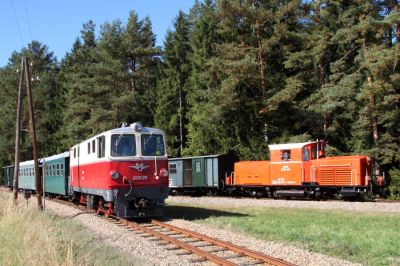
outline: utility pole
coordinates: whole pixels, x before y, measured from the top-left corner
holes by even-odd
[[[32,145],[32,149],[34,164],[35,173],[36,189],[36,193],[38,204],[38,208],[42,210],[43,209],[42,200],[41,179],[39,173],[39,165],[37,152],[35,124],[34,114],[33,109],[32,94],[30,84],[31,79],[30,81],[29,65],[26,57],[23,57],[25,70],[25,74],[26,90],[28,106],[29,116],[29,121],[31,137]]]
[[[20,150],[19,151],[20,144],[21,124],[21,120],[22,98],[22,85],[24,74],[24,60],[22,57],[21,63],[20,76],[18,90],[17,110],[16,129],[15,154],[15,158],[14,163],[15,167],[14,170],[13,183],[14,205],[15,206],[17,205],[18,193],[18,180],[19,172]]]
[[[32,96],[30,84],[30,80],[29,65],[26,57],[22,57],[21,64],[21,70],[19,82],[17,112],[16,131],[15,154],[15,164],[13,185],[14,201],[14,205],[17,205],[18,193],[19,161],[20,163],[20,146],[21,124],[21,117],[22,103],[23,93],[22,89],[24,76],[25,77],[25,81],[27,100],[28,104],[29,118],[29,130],[31,135],[32,145],[32,152],[33,156],[35,173],[36,189],[38,204],[39,209],[43,210],[42,203],[42,199],[41,182],[39,172],[39,165],[37,152],[35,124],[33,108]]]
[[[46,164],[45,159],[43,159],[42,164],[42,190],[43,196],[42,201],[43,199],[42,203],[43,201],[42,205],[42,209],[45,210],[46,206],[45,199],[45,186],[46,188],[45,178],[47,173],[46,168]]]

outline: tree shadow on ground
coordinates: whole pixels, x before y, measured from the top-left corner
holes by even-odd
[[[206,219],[210,217],[236,217],[247,216],[249,215],[235,212],[222,211],[197,207],[185,206],[170,206],[166,205],[164,209],[164,217],[172,219],[183,219],[191,221],[195,220],[199,220]]]

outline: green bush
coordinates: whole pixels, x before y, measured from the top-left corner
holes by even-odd
[[[389,192],[390,190],[390,197],[393,199],[400,199],[400,169],[396,169],[396,168],[389,171],[390,179]]]

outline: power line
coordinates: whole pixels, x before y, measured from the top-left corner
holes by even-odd
[[[24,46],[24,42],[25,43],[23,39],[21,30],[17,16],[15,8],[13,1],[14,0],[10,0],[11,2],[12,7],[14,15],[14,17],[16,21],[17,26],[19,35],[20,37],[22,46]]]
[[[33,39],[32,37],[32,34],[30,21],[27,5],[26,0],[24,0],[25,12],[27,19],[28,26],[28,30],[30,38],[31,43]]]

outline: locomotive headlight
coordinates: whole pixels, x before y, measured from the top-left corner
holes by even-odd
[[[168,170],[164,168],[161,168],[159,172],[159,175],[163,177],[167,177],[169,174]]]
[[[131,123],[131,127],[135,128],[134,129],[134,131],[139,132],[142,130],[143,126],[140,124],[142,123],[136,122],[132,124]]]
[[[110,172],[111,177],[113,180],[117,180],[120,176],[119,172],[113,170],[113,171]]]

